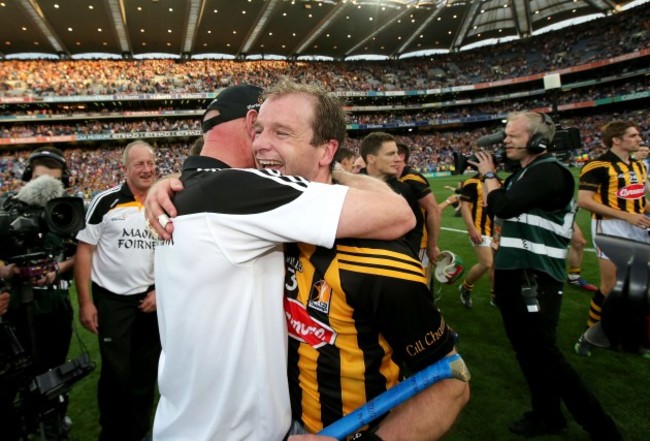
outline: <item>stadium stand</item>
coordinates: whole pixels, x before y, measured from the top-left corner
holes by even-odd
[[[358,140],[370,131],[379,129],[393,132],[412,149],[411,164],[427,174],[453,171],[453,152],[470,153],[477,138],[499,129],[508,110],[531,109],[550,113],[564,126],[579,127],[583,143],[574,150],[574,157],[599,152],[598,127],[614,115],[637,121],[645,139],[650,135],[645,114],[649,103],[650,8],[642,8],[600,19],[597,27],[591,22],[534,37],[495,46],[492,51],[476,50],[401,60],[340,62],[201,60],[57,60],[0,60],[0,167],[2,191],[16,187],[26,159],[25,150],[47,142],[58,146],[70,160],[76,191],[86,196],[121,181],[116,151],[131,139],[146,138],[157,148],[162,172],[177,170],[195,137],[201,133],[198,121],[204,107],[221,87],[246,82],[267,86],[283,76],[305,81],[319,81],[349,102],[348,147],[357,148]],[[544,77],[551,73],[561,74],[562,88],[553,91],[545,90]]]

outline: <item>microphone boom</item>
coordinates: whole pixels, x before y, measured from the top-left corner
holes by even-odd
[[[483,136],[477,139],[476,142],[477,146],[484,147],[504,142],[505,137],[505,133],[502,131],[500,131],[495,133],[488,135]]]

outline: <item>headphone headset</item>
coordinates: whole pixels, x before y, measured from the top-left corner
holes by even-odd
[[[547,136],[539,133],[538,134],[536,130],[532,135],[526,147],[527,151],[532,154],[537,154],[541,153],[547,149],[551,146],[552,140],[547,138]],[[540,117],[542,118],[542,122],[546,125],[550,127],[554,127],[554,122],[549,116],[544,113],[539,112]]]
[[[62,174],[61,181],[66,189],[69,187],[70,179],[70,175],[67,167],[66,162],[64,157],[58,154],[51,151],[45,150],[36,152],[32,153],[28,158],[27,165],[24,171],[22,176],[22,180],[26,182],[30,181],[32,177],[33,171],[32,161],[39,159],[49,158],[61,163],[62,167]]]

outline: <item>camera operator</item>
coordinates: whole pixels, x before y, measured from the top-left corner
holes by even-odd
[[[21,268],[16,264],[0,264],[0,277],[5,281],[10,298],[4,293],[0,294],[0,315],[14,327],[19,341],[32,358],[30,374],[37,375],[63,364],[66,360],[72,335],[72,309],[68,293],[69,283],[65,276],[71,276],[74,263],[74,248],[70,247],[68,255],[65,248],[64,238],[52,232],[47,232],[43,238],[43,248],[51,253],[55,249],[59,254],[41,270],[30,268]],[[67,183],[67,167],[62,151],[49,145],[31,152],[23,177],[24,181],[29,182],[46,175]],[[21,415],[17,415],[12,403],[18,390],[8,391],[6,388],[0,399],[5,400],[0,406],[0,425],[3,431],[8,430],[8,440],[17,439],[20,434]],[[65,413],[67,406],[67,396],[62,396],[62,404],[43,418],[45,432],[48,440],[60,440],[67,439],[68,425],[65,421]],[[33,301],[21,297],[25,284],[31,286],[30,290],[33,294]],[[13,198],[20,200],[20,191],[17,195],[5,194],[2,198],[2,207]],[[33,194],[34,200],[47,199],[47,195]],[[23,275],[29,272],[31,277]]]
[[[502,223],[500,240],[494,259],[495,301],[500,310],[506,332],[528,385],[531,396],[532,409],[508,427],[511,432],[526,437],[564,433],[567,429],[567,422],[561,410],[562,401],[577,422],[590,434],[592,439],[614,441],[622,439],[614,422],[605,412],[598,400],[563,356],[556,344],[556,335],[562,297],[563,284],[566,278],[566,257],[575,210],[573,197],[575,184],[572,174],[547,151],[554,139],[555,125],[549,116],[535,112],[518,112],[509,115],[505,130],[505,150],[508,159],[518,161],[521,168],[508,177],[502,187],[494,173],[495,166],[490,154],[477,153],[478,161],[473,162],[485,179],[488,209]]]

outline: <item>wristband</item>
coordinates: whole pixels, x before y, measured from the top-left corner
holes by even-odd
[[[359,432],[355,433],[350,439],[352,441],[384,441],[380,437],[373,432],[368,430],[367,431]]]

